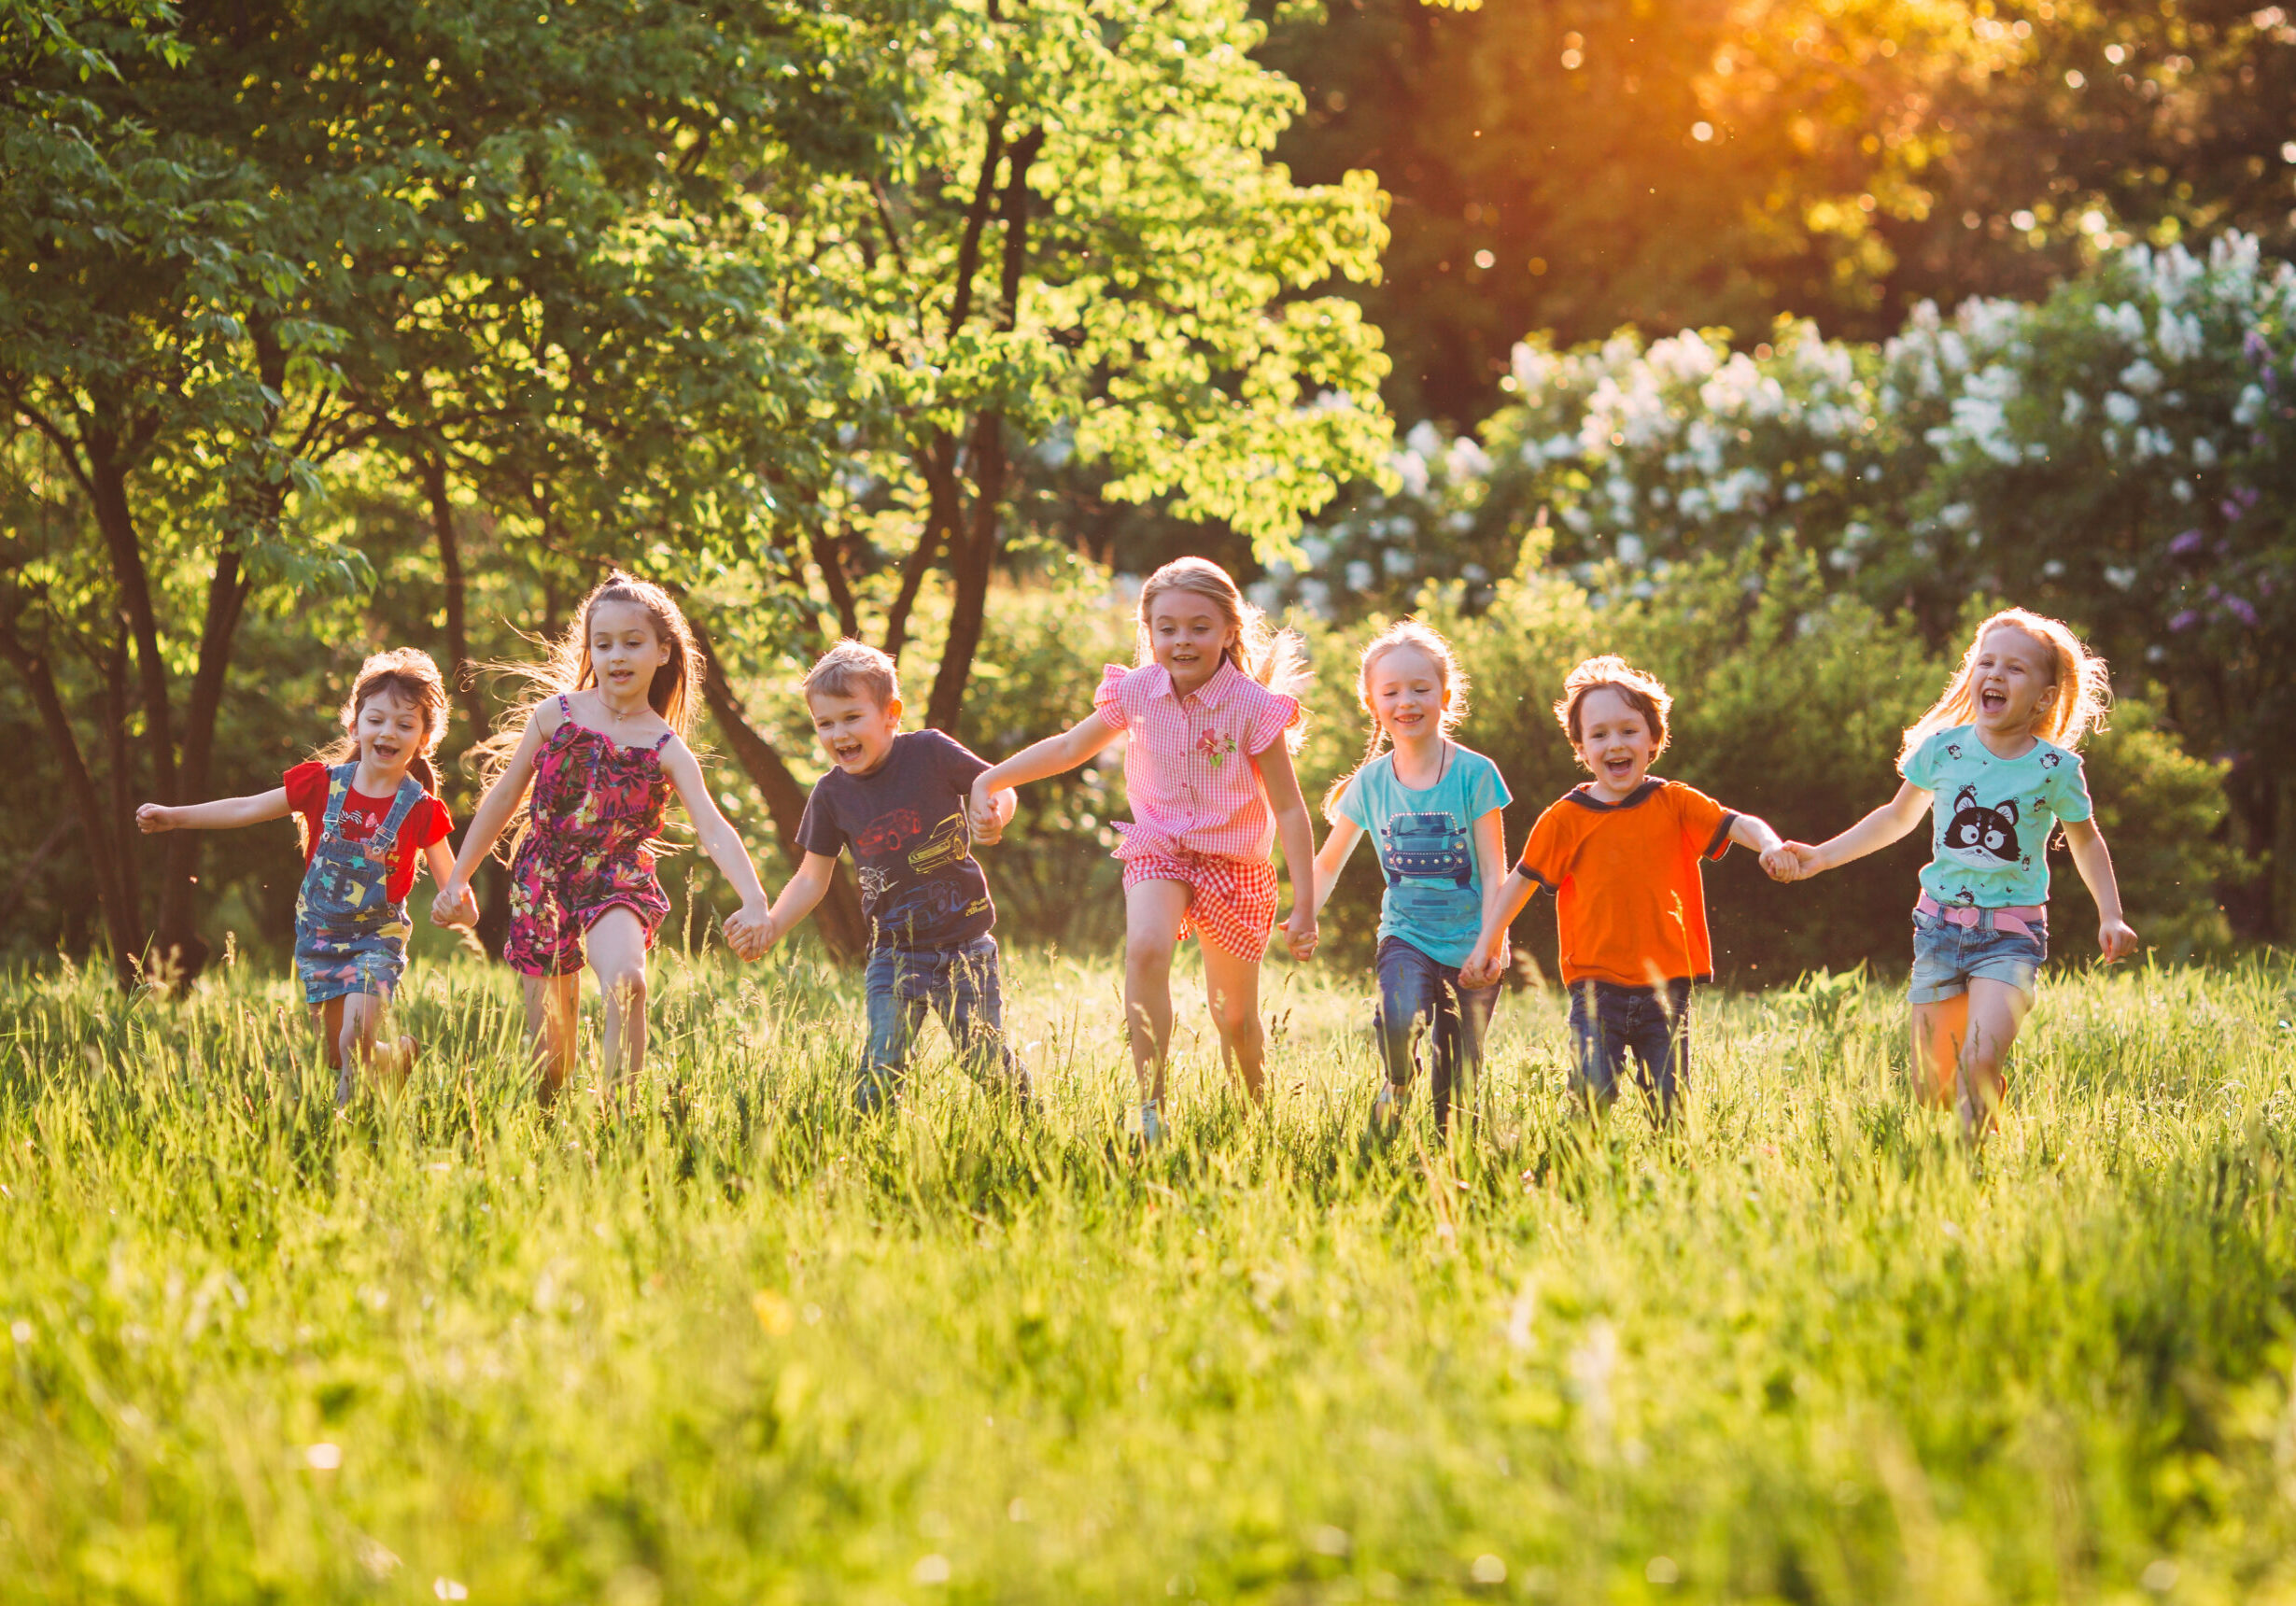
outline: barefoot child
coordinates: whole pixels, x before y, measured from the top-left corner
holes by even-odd
[[[452,826],[431,762],[447,717],[447,695],[437,665],[420,650],[401,649],[371,656],[362,665],[341,713],[344,736],[317,758],[285,771],[281,786],[259,795],[184,806],[142,805],[136,818],[143,832],[227,828],[296,815],[307,866],[297,899],[295,959],[329,1067],[336,1070],[338,1102],[349,1099],[352,1063],[372,1064],[380,1015],[403,975],[409,926],[405,905],[420,860],[444,882],[452,864],[443,844]],[[401,1036],[396,1044],[401,1073],[414,1057],[413,1038]]]
[[[748,853],[711,796],[697,760],[683,740],[699,659],[683,614],[661,587],[617,571],[593,589],[545,665],[530,673],[542,686],[506,758],[497,743],[487,788],[432,908],[434,922],[476,918],[470,880],[532,787],[532,806],[511,865],[511,923],[502,957],[526,979],[527,1029],[542,1074],[544,1099],[555,1097],[575,1064],[578,978],[586,953],[605,1000],[604,1082],[610,1087],[641,1072],[647,1045],[646,956],[669,907],[654,867],[655,851],[671,793],[684,804],[701,845],[743,899],[725,926],[738,952],[753,955],[766,901]]]
[[[1302,718],[1294,690],[1305,680],[1297,637],[1273,630],[1222,569],[1191,556],[1165,565],[1148,577],[1139,597],[1136,666],[1108,666],[1086,720],[1004,761],[974,780],[971,805],[976,823],[988,823],[998,790],[1072,770],[1129,732],[1124,771],[1134,821],[1120,825],[1127,918],[1125,1003],[1147,1142],[1160,1140],[1165,1064],[1172,1023],[1170,976],[1174,949],[1192,930],[1200,936],[1211,1011],[1223,1047],[1253,1099],[1261,1097],[1263,1037],[1257,1011],[1260,962],[1276,919],[1276,878],[1269,854],[1279,838],[1293,881],[1294,909],[1286,927],[1292,954],[1305,959],[1316,943],[1312,825],[1290,762]]]
[[[1463,981],[1494,979],[1506,926],[1541,886],[1556,893],[1562,974],[1569,991],[1574,1092],[1599,1108],[1613,1102],[1629,1053],[1655,1121],[1669,1126],[1688,1081],[1691,988],[1712,978],[1700,860],[1723,855],[1733,841],[1765,853],[1782,845],[1774,830],[1755,816],[1733,812],[1687,785],[1646,775],[1648,767],[1668,746],[1671,698],[1660,682],[1616,656],[1587,658],[1571,670],[1554,711],[1591,778],[1541,814],[1462,974]]]
[[[829,887],[838,853],[852,848],[871,939],[866,983],[866,1047],[855,1091],[856,1106],[868,1111],[899,1099],[917,1029],[928,1007],[940,1018],[960,1058],[976,1077],[994,1064],[1007,1091],[1027,1100],[1026,1072],[1004,1038],[999,950],[992,933],[995,913],[983,873],[969,850],[967,801],[973,782],[990,765],[940,730],[902,731],[895,663],[886,653],[848,640],[820,658],[802,683],[818,739],[834,768],[813,787],[797,835],[805,858],[765,919],[760,948],[784,935],[815,908]],[[977,838],[992,842],[1013,813],[1014,795],[998,793]]]
[[[1913,915],[1914,957],[1909,992],[1913,1052],[1921,1087],[1959,1109],[1965,1134],[1975,1140],[1990,1128],[2004,1094],[2003,1063],[2035,997],[2038,968],[2047,957],[2048,841],[2057,824],[2099,911],[2099,946],[2107,964],[2134,952],[2138,937],[2124,921],[2109,852],[2094,822],[2078,746],[2090,730],[2101,727],[2110,691],[2106,667],[2058,620],[2010,608],[1983,621],[1944,694],[1905,735],[1898,763],[1904,780],[1895,797],[1847,830],[1815,848],[1796,841],[1764,858],[1779,880],[1801,880],[1856,859],[1908,835],[1927,810],[1934,814],[1933,850]]]
[[[1512,799],[1495,764],[1453,740],[1450,734],[1465,712],[1466,682],[1447,641],[1424,625],[1406,620],[1388,628],[1365,646],[1359,673],[1358,700],[1373,724],[1364,763],[1331,787],[1324,804],[1331,827],[1314,866],[1318,912],[1359,838],[1371,833],[1385,882],[1376,958],[1379,997],[1375,1026],[1387,1076],[1374,1101],[1375,1116],[1397,1119],[1418,1064],[1418,1039],[1423,1030],[1431,1040],[1430,1092],[1439,1130],[1446,1131],[1452,1102],[1468,1103],[1468,1082],[1478,1074],[1498,987],[1462,987],[1459,973],[1500,894],[1505,868],[1502,808]]]

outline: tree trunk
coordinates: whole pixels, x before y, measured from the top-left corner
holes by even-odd
[[[433,528],[443,579],[448,675],[453,693],[469,727],[472,750],[486,742],[492,734],[490,712],[477,681],[477,667],[471,655],[467,626],[467,586],[444,455],[418,444],[416,450],[424,494]],[[481,868],[479,938],[490,953],[500,953],[510,921],[507,872],[491,855]]]
[[[969,528],[961,529],[952,517],[947,525],[953,592],[949,633],[928,703],[927,724],[952,734],[958,726],[971,667],[984,627],[987,594],[1001,537],[1001,516],[1008,469],[1002,409],[988,405],[977,416],[970,449],[974,490]],[[1001,191],[1000,214],[1005,229],[994,325],[1007,332],[1015,327],[1027,255],[1028,173],[1046,138],[1041,130],[1030,130],[1012,142],[1007,152],[1009,170]]]
[[[0,630],[0,655],[7,657],[27,686],[63,775],[65,793],[86,828],[82,832],[117,980],[123,990],[135,984],[141,967],[141,922],[125,898],[116,846],[100,826],[106,812],[47,660],[8,628]]]
[[[805,791],[769,741],[750,723],[739,697],[732,688],[707,630],[688,615],[704,664],[702,694],[735,758],[761,792],[783,855],[793,871],[803,862],[804,852],[797,838],[806,802]],[[829,888],[813,917],[824,942],[834,959],[850,965],[866,956],[869,934],[851,873],[841,857],[835,867]]]
[[[213,741],[232,647],[251,584],[236,549],[228,546],[218,555],[210,578],[196,664],[186,706],[177,775],[178,787],[188,801],[203,800],[211,795]],[[183,979],[198,976],[207,961],[209,946],[197,931],[197,873],[204,833],[185,831],[169,834],[156,920],[156,950]]]

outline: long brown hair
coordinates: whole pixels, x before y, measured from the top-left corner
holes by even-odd
[[[1299,699],[1311,678],[1303,643],[1296,632],[1273,626],[1263,612],[1245,599],[1232,577],[1217,565],[1202,557],[1190,556],[1171,561],[1153,571],[1142,586],[1136,613],[1136,666],[1154,661],[1148,617],[1155,599],[1167,592],[1182,592],[1211,602],[1227,624],[1232,638],[1222,653],[1239,669],[1271,690]],[[1295,709],[1286,732],[1287,749],[1296,754],[1304,737],[1304,703]]]
[[[1904,733],[1899,760],[1901,769],[1926,738],[1937,731],[1974,722],[1975,701],[1972,686],[1976,666],[1989,633],[2009,627],[2022,631],[2049,649],[2057,695],[2047,709],[2040,710],[2032,728],[2035,735],[2065,749],[2076,749],[2092,730],[2104,730],[2111,700],[2110,678],[2106,661],[2088,651],[2070,627],[2059,620],[2013,607],[1994,613],[1978,626],[1956,673],[1932,707]]]
[[[552,698],[599,684],[589,648],[592,615],[600,604],[627,603],[646,610],[658,639],[670,649],[668,659],[654,674],[647,690],[647,702],[682,740],[687,736],[693,719],[695,694],[702,675],[702,661],[691,629],[675,601],[663,587],[618,570],[612,571],[584,599],[565,633],[546,644],[541,664],[499,666],[527,682],[527,690],[497,733],[482,749],[481,784],[489,785],[501,775],[535,711]]]
[[[1449,738],[1466,714],[1469,682],[1448,640],[1433,628],[1411,618],[1394,623],[1366,644],[1360,659],[1357,685],[1357,699],[1371,726],[1364,752],[1355,768],[1337,778],[1327,790],[1322,806],[1327,822],[1334,820],[1341,797],[1358,774],[1380,755],[1387,740],[1371,701],[1371,677],[1379,659],[1394,649],[1407,647],[1424,654],[1437,668],[1447,698],[1439,718],[1440,733]]]
[[[441,786],[432,758],[445,731],[449,706],[447,688],[436,662],[420,649],[401,648],[370,655],[362,664],[338,716],[344,734],[313,755],[315,761],[331,767],[357,757],[356,725],[364,705],[377,695],[392,695],[415,706],[422,719],[422,736],[408,768],[426,793],[437,796]],[[297,829],[308,851],[307,827],[302,814],[296,814]]]

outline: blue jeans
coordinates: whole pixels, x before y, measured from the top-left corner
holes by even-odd
[[[1419,1069],[1418,1041],[1423,1028],[1431,1041],[1431,1094],[1439,1130],[1445,1130],[1454,1101],[1465,1108],[1471,1096],[1469,1085],[1480,1070],[1489,1023],[1499,994],[1498,985],[1466,990],[1458,985],[1458,967],[1443,965],[1408,942],[1390,936],[1380,940],[1375,956],[1380,998],[1374,1023],[1389,1083],[1400,1098]]]
[[[868,1111],[899,1097],[914,1039],[928,1007],[939,1017],[967,1070],[979,1077],[993,1062],[1009,1089],[1024,1098],[1029,1091],[1024,1068],[1003,1038],[999,951],[993,935],[953,947],[905,949],[886,946],[872,951],[866,975],[866,1047],[856,1091],[856,1106]]]
[[[1678,1097],[1686,1092],[1688,1078],[1691,981],[1682,979],[1668,981],[1663,990],[1628,987],[1597,979],[1581,980],[1571,987],[1570,1025],[1574,1050],[1572,1091],[1603,1109],[1614,1103],[1629,1054],[1637,1064],[1637,1079],[1656,1122],[1671,1124]]]

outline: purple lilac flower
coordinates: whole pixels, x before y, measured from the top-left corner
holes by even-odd
[[[2252,328],[2246,332],[2243,343],[2244,353],[2254,362],[2262,363],[2269,356],[2269,345],[2260,331]]]
[[[2258,624],[2258,613],[2253,605],[2246,599],[2234,596],[2226,598],[2223,604],[2225,610],[2246,626],[2253,627]]]
[[[2168,627],[2173,632],[2181,632],[2189,629],[2198,623],[2200,617],[2196,612],[2189,609],[2178,612],[2168,622]]]
[[[2169,544],[2169,551],[2176,556],[2188,556],[2199,549],[2204,540],[2203,534],[2198,528],[2185,530],[2174,538]]]

